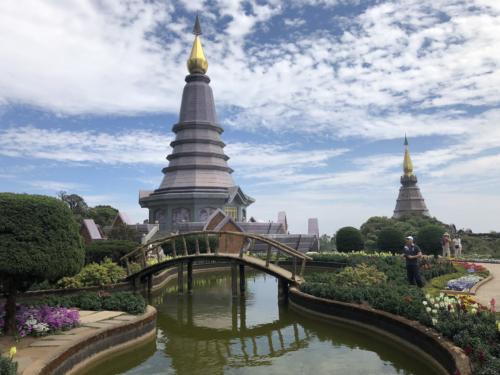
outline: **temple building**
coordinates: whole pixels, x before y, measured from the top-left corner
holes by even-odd
[[[208,230],[222,231],[227,230],[260,234],[274,239],[303,252],[319,250],[319,236],[315,234],[289,234],[285,211],[278,214],[278,222],[259,222],[252,218],[247,218],[247,207],[256,201],[236,185],[231,175],[233,171],[227,164],[229,158],[224,152],[225,143],[220,139],[223,130],[217,120],[214,100],[209,78],[206,74],[208,67],[208,63],[201,45],[201,26],[197,15],[193,32],[195,36],[193,46],[186,65],[190,74],[186,75],[178,123],[174,124],[172,130],[175,134],[175,140],[171,142],[172,152],[167,156],[168,166],[162,170],[164,177],[159,187],[153,191],[139,191],[139,205],[149,210],[148,224],[159,224],[159,229],[152,238],[160,238],[174,232],[186,232]],[[266,251],[269,245],[256,243],[254,249]]]
[[[164,177],[158,189],[151,191],[141,191],[139,202],[141,206],[149,209],[149,223],[159,223],[161,231],[174,231],[178,229],[178,224],[185,222],[205,222],[216,209],[220,208],[236,221],[246,221],[246,208],[255,201],[247,195],[235,183],[231,175],[233,171],[227,164],[228,157],[224,152],[225,143],[221,140],[222,127],[218,124],[212,90],[209,77],[205,74],[208,68],[208,62],[203,52],[200,36],[202,30],[197,16],[193,31],[195,38],[187,64],[189,75],[185,77],[186,84],[183,92],[178,124],[174,125],[172,130],[175,134],[175,140],[171,143],[172,153],[166,157],[170,164],[162,170]]]
[[[406,134],[404,143],[405,147],[405,151],[403,165],[404,174],[400,177],[401,185],[394,212],[393,218],[400,218],[404,216],[413,214],[429,216],[429,212],[427,208],[423,197],[417,184],[417,178],[413,171],[413,164],[410,155]]]

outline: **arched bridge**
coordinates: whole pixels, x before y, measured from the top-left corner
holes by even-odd
[[[296,285],[302,283],[306,261],[312,259],[306,255],[288,246],[277,241],[260,235],[248,233],[227,231],[195,231],[178,234],[174,234],[148,243],[137,248],[121,258],[127,268],[127,280],[131,282],[136,286],[147,281],[149,292],[152,287],[152,279],[153,275],[165,269],[177,266],[178,272],[179,292],[183,291],[183,280],[184,274],[183,265],[187,263],[188,291],[192,291],[192,270],[193,262],[202,261],[230,262],[232,266],[233,282],[233,293],[237,295],[237,264],[240,268],[240,291],[244,293],[244,267],[247,266],[267,273],[277,278],[286,288],[290,284]],[[267,245],[267,252],[257,252],[253,249],[258,241]],[[287,270],[279,265],[279,260],[292,260],[292,270]]]

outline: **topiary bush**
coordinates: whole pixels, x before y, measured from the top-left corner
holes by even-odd
[[[443,233],[443,231],[441,227],[437,225],[428,225],[419,230],[416,240],[416,244],[420,247],[423,253],[428,254],[432,254],[436,257],[441,253],[442,249],[441,241]]]
[[[7,193],[0,193],[0,282],[3,292],[7,295],[6,306],[5,329],[7,334],[13,334],[17,333],[15,318],[17,292],[26,290],[34,283],[46,280],[53,282],[62,277],[73,275],[79,272],[84,263],[84,252],[78,226],[69,207],[63,202],[55,198],[45,196]]]
[[[125,255],[133,250],[139,246],[136,242],[129,241],[125,240],[107,240],[103,241],[95,241],[85,247],[85,260],[86,264],[95,263],[101,263],[105,258],[109,258],[114,262],[119,263],[121,257]]]
[[[335,237],[336,245],[338,252],[347,252],[352,251],[363,250],[364,244],[361,233],[359,230],[353,227],[343,227],[338,230]]]
[[[393,253],[401,253],[404,245],[404,235],[402,231],[393,226],[389,226],[384,228],[378,233],[377,244],[378,249],[382,251],[389,251]]]

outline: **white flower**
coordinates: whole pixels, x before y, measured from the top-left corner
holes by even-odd
[[[435,314],[437,314],[438,311],[436,309],[432,309],[432,313]]]
[[[435,325],[437,324],[438,320],[436,318],[432,318],[432,324]]]
[[[42,323],[38,323],[34,325],[33,324],[33,329],[38,333],[44,333],[49,331],[49,327],[48,324],[44,323],[40,322]]]
[[[470,311],[471,314],[476,314],[477,313],[477,309],[476,308],[472,308]]]
[[[431,313],[431,310],[433,310],[429,307],[426,308],[427,313]]]
[[[423,301],[423,305],[427,306],[428,302],[427,301]]]
[[[430,294],[427,293],[425,296],[425,297],[428,301],[431,297]]]

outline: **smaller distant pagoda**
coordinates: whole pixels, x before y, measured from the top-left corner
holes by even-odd
[[[419,188],[417,185],[417,178],[413,171],[413,164],[410,156],[407,138],[405,134],[405,142],[404,140],[405,150],[403,166],[404,173],[400,180],[401,184],[393,216],[393,218],[400,218],[407,215],[421,215],[430,216],[426,205]]]

